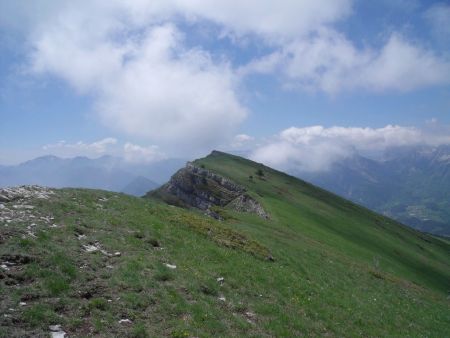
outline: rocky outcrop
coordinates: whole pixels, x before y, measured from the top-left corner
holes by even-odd
[[[22,186],[14,187],[0,189],[0,202],[10,202],[18,200],[24,200],[34,198],[43,199],[47,199],[54,193],[51,189],[44,187],[33,185],[26,185]]]
[[[246,194],[242,194],[231,202],[230,201],[230,205],[234,210],[242,212],[247,212],[254,213],[260,216],[260,217],[268,219],[268,215],[263,208],[260,203],[248,195]]]
[[[237,211],[254,213],[263,218],[270,218],[259,202],[253,198],[247,193],[245,188],[239,185],[227,178],[200,167],[196,166],[192,163],[188,162],[185,168],[181,169],[173,175],[169,182],[153,193],[170,204],[175,204],[186,207],[193,207],[205,211],[205,213],[215,218],[221,218],[213,209],[214,206],[223,207],[230,207]]]

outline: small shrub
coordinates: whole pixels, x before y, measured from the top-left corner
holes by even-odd
[[[40,326],[45,327],[50,324],[55,323],[58,318],[54,312],[48,305],[44,304],[36,304],[28,308],[23,312],[22,317],[25,322],[34,327]]]
[[[65,278],[58,274],[54,274],[52,275],[47,277],[44,283],[45,286],[51,296],[58,296],[64,293],[70,289],[70,285]]]
[[[145,338],[149,337],[144,325],[141,323],[137,324],[133,328],[131,336],[134,338]]]
[[[19,244],[20,247],[25,248],[29,248],[35,245],[35,242],[32,240],[26,238],[24,239],[20,239]]]
[[[107,309],[108,305],[107,301],[105,299],[101,298],[95,298],[91,299],[88,306],[90,310],[97,309],[103,311],[104,311]]]

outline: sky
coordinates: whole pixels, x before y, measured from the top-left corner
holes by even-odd
[[[140,0],[18,1],[0,0],[0,164],[12,164],[47,154],[65,157],[80,156],[97,157],[108,154],[123,157],[130,161],[150,162],[172,157],[193,158],[205,155],[213,149],[247,153],[249,157],[279,168],[295,167],[305,170],[324,170],[333,162],[355,152],[372,153],[398,146],[424,144],[433,146],[450,143],[450,1],[388,0],[373,1],[353,0],[215,0]]]

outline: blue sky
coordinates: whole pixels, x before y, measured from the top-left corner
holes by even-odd
[[[14,163],[48,153],[64,156],[86,155],[92,157],[110,154],[151,162],[168,157],[190,157],[203,155],[215,148],[234,151],[248,150],[253,158],[281,167],[312,151],[322,154],[312,169],[325,166],[323,156],[333,159],[348,155],[350,151],[380,151],[388,147],[422,143],[436,145],[450,142],[450,6],[446,1],[383,0],[374,2],[353,0],[277,1],[99,1],[3,1],[0,7],[0,164]]]

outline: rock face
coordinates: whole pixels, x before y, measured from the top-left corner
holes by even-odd
[[[170,204],[174,204],[186,207],[193,207],[205,211],[205,213],[215,218],[221,217],[211,208],[215,206],[222,207],[230,207],[237,211],[254,213],[267,220],[269,217],[259,202],[246,193],[246,189],[227,178],[221,176],[206,169],[195,166],[193,163],[188,162],[185,168],[181,169],[173,175],[169,182],[153,193],[154,195],[158,196]]]

